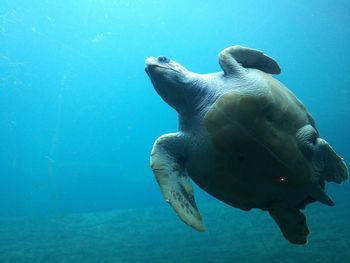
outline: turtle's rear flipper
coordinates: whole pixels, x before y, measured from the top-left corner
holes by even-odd
[[[270,207],[268,211],[277,224],[281,230],[285,238],[289,241],[294,244],[307,244],[307,237],[309,233],[309,230],[307,226],[306,219],[305,215],[295,208],[285,207],[281,205],[275,205]]]
[[[321,178],[323,178],[327,181],[330,182],[341,183],[346,180],[348,179],[348,170],[343,158],[340,157],[325,140],[319,138],[317,141],[318,142],[317,144],[320,149],[319,153],[317,156],[319,160],[320,156],[324,157],[323,158],[324,168],[322,172],[321,173]]]
[[[175,134],[165,134],[157,139],[153,147],[151,155],[151,166],[161,190],[162,193],[165,199],[174,209],[180,218],[187,224],[199,231],[205,231],[201,216],[196,205],[194,197],[193,190],[190,179],[184,166],[182,153],[184,146],[182,139],[178,134],[174,133]]]

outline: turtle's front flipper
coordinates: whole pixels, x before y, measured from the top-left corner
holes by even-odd
[[[197,208],[194,197],[193,190],[186,168],[184,166],[184,150],[185,146],[182,137],[176,133],[171,134],[165,134],[157,139],[153,147],[151,155],[151,166],[161,190],[162,193],[165,199],[174,209],[180,218],[187,224],[199,231],[204,231],[204,227],[201,216]]]
[[[277,62],[273,59],[262,52],[258,50],[253,49],[240,46],[232,46],[225,49],[220,53],[219,58],[219,62],[226,76],[232,75],[241,72],[242,69],[241,66],[245,68],[255,68],[270,74],[280,74],[281,70]]]
[[[285,238],[289,241],[294,244],[307,244],[307,237],[309,233],[309,230],[306,223],[306,219],[305,215],[295,208],[287,207],[283,206],[283,204],[276,204],[271,206],[268,210],[270,214],[275,221],[278,225],[282,232]]]

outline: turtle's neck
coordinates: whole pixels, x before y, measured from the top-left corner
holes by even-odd
[[[203,101],[206,97],[207,93],[207,85],[203,77],[199,74],[192,73],[185,77],[181,82],[176,83],[172,83],[172,85],[154,85],[157,92],[167,104],[168,104],[177,111],[179,115],[185,116],[192,115],[196,112],[202,107]]]

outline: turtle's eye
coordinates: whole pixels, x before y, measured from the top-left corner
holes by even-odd
[[[169,60],[168,58],[164,56],[160,56],[159,58],[158,56],[158,61],[162,63],[169,63],[170,62],[170,58]]]

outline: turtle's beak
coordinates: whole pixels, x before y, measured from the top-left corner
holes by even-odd
[[[152,67],[156,67],[158,65],[157,60],[155,57],[148,57],[145,62],[145,71],[149,78],[151,78],[151,72],[150,72]]]
[[[154,67],[158,67],[167,68],[170,66],[168,65],[171,61],[171,60],[164,56],[161,56],[157,58],[155,57],[148,57],[145,62],[146,66],[146,69],[149,71],[149,68]],[[148,75],[149,73],[148,71]]]
[[[148,76],[149,78],[150,76],[149,72],[146,65],[145,70],[145,71]]]
[[[165,57],[158,57],[160,58],[152,57],[148,57],[145,62],[145,71],[149,78],[151,78],[151,79],[157,75],[162,74],[164,68],[168,68],[168,61],[171,61]]]

